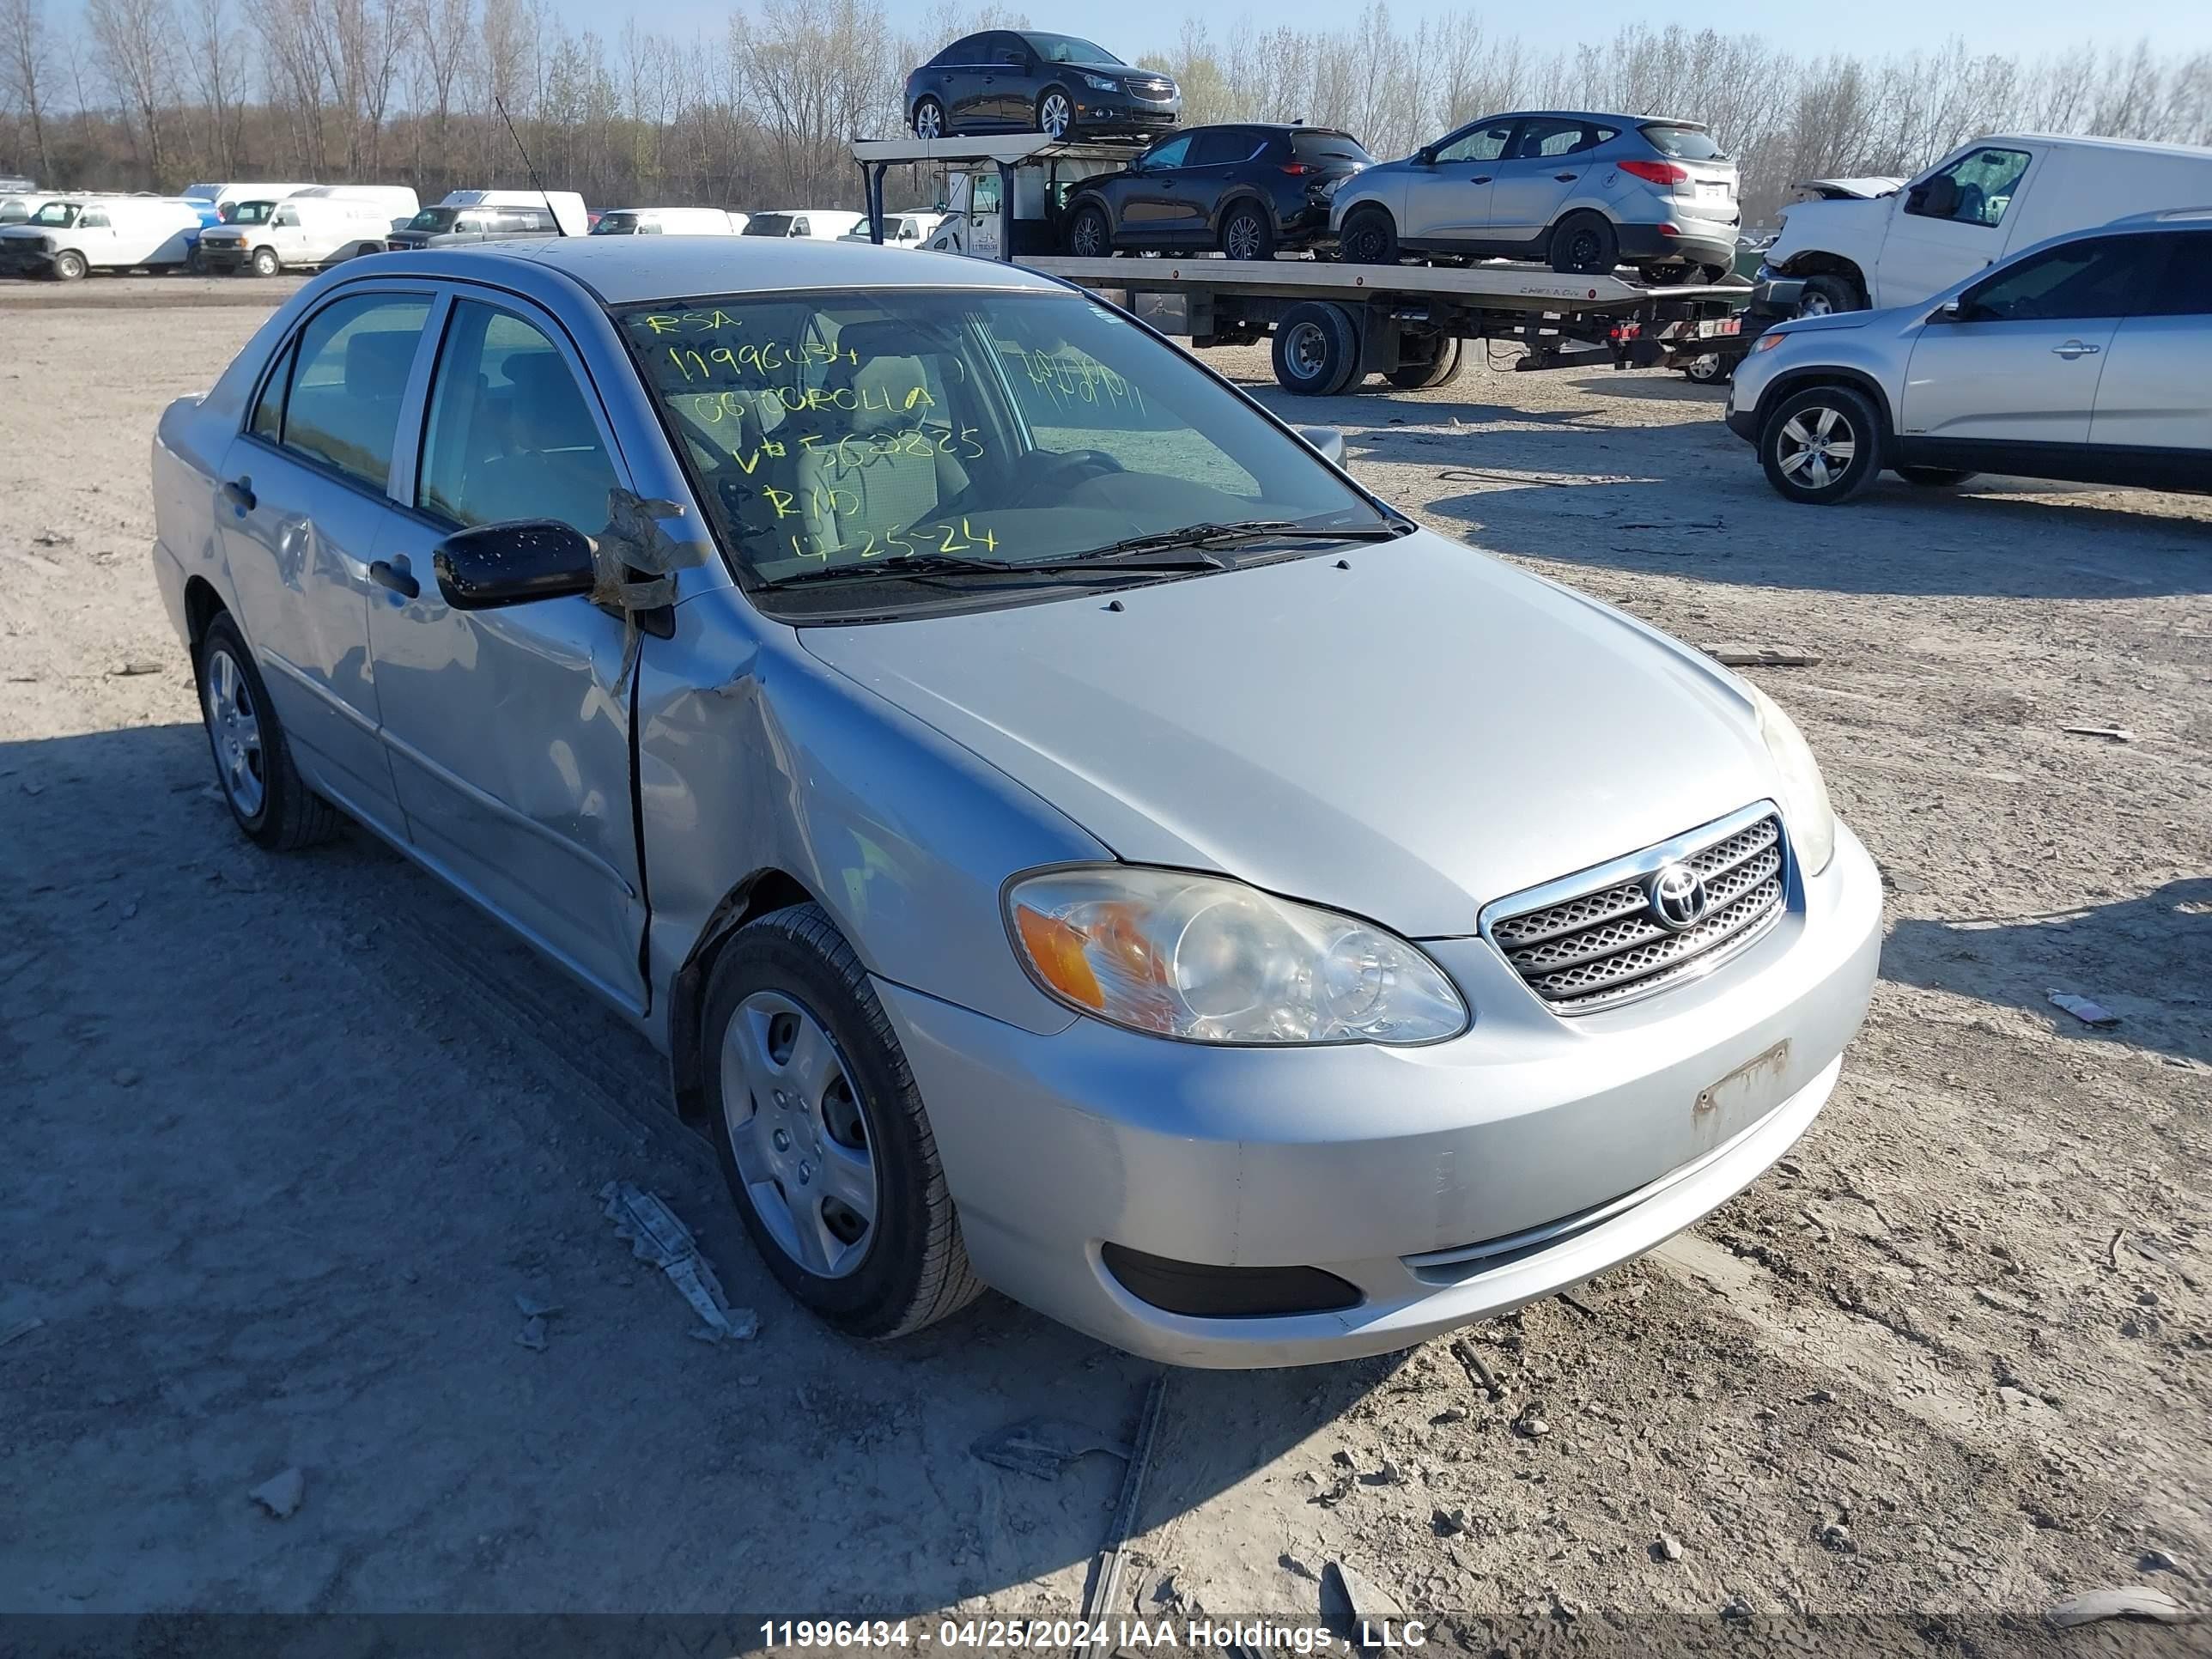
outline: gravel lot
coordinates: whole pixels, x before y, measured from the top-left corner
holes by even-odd
[[[978,1462],[976,1437],[1036,1412],[1128,1432],[1147,1369],[1000,1301],[894,1351],[855,1349],[799,1316],[753,1261],[704,1146],[673,1122],[650,1051],[554,971],[366,836],[288,860],[251,850],[216,797],[185,664],[148,574],[147,441],[164,402],[209,383],[288,285],[107,281],[0,293],[0,1609],[786,1611],[1074,1608],[1120,1477],[1105,1456],[1045,1482]],[[1411,1606],[1599,1626],[1613,1610],[2036,1617],[2063,1594],[2135,1583],[2212,1605],[2212,501],[2010,484],[1936,494],[1888,482],[1836,512],[1785,506],[1718,421],[1721,394],[1661,374],[1522,375],[1476,369],[1438,392],[1296,404],[1296,417],[1343,423],[1360,477],[1428,520],[1692,640],[1802,647],[1817,665],[1753,672],[1799,719],[1892,886],[1883,980],[1836,1097],[1791,1159],[1692,1234],[1564,1299],[1466,1333],[1498,1395],[1447,1345],[1332,1370],[1172,1378],[1128,1587],[1146,1609],[1310,1614],[1322,1564],[1344,1559]],[[614,1240],[594,1194],[617,1177],[661,1190],[762,1323],[751,1344],[701,1345],[676,1293]],[[298,1512],[273,1520],[246,1493],[289,1466],[305,1474]],[[521,1346],[518,1293],[557,1303],[543,1352]],[[2092,1030],[2048,1003],[2052,988],[2094,996],[2121,1023]],[[1282,406],[1257,349],[1217,358]]]

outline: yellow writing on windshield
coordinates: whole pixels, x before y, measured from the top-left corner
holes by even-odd
[[[930,457],[940,454],[957,459],[979,459],[986,452],[976,428],[915,426],[894,431],[833,437],[820,434],[805,434],[791,439],[765,439],[747,451],[726,451],[728,459],[745,477],[754,476],[764,460],[781,460],[816,452],[839,473],[864,467],[880,457],[896,455]]]
[[[696,417],[712,425],[728,418],[741,418],[749,408],[757,414],[763,401],[772,399],[788,413],[826,411],[896,413],[933,410],[938,401],[924,385],[918,382],[905,386],[783,386],[744,392],[690,394],[689,407]]]
[[[1141,414],[1145,406],[1141,391],[1120,374],[1085,356],[1017,349],[1010,354],[1016,358],[1030,385],[1059,402],[1124,407]]]
[[[703,352],[695,347],[667,346],[665,357],[687,383],[767,375],[810,368],[825,368],[840,362],[854,368],[860,362],[855,352],[823,342],[786,343],[773,341],[732,347],[720,346]]]
[[[975,523],[964,515],[956,521],[918,522],[902,530],[860,532],[860,543],[852,546],[825,535],[792,531],[786,536],[793,557],[827,562],[833,553],[842,556],[840,562],[866,562],[926,554],[997,553],[1000,540],[988,524]]]

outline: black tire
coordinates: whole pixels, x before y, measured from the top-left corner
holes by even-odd
[[[1401,253],[1396,226],[1388,210],[1378,206],[1364,206],[1354,210],[1345,222],[1339,240],[1339,260],[1348,264],[1393,265],[1400,263]]]
[[[1339,393],[1359,379],[1362,342],[1359,323],[1345,307],[1332,303],[1309,301],[1293,305],[1276,325],[1272,348],[1273,366],[1279,386],[1297,396],[1327,396]]]
[[[250,268],[254,276],[265,278],[276,276],[281,268],[281,262],[273,249],[265,246],[254,250],[251,257]]]
[[[1271,260],[1275,257],[1276,233],[1271,213],[1255,203],[1245,202],[1233,206],[1223,220],[1220,231],[1220,247],[1228,258],[1238,260]]]
[[[1585,211],[1568,215],[1553,230],[1549,243],[1548,261],[1551,270],[1562,274],[1601,275],[1610,273],[1619,263],[1619,240],[1612,223],[1601,214]]]
[[[1062,88],[1054,85],[1046,88],[1039,94],[1034,111],[1035,131],[1055,138],[1064,139],[1073,137],[1075,129],[1074,107],[1071,95]]]
[[[917,100],[910,118],[910,126],[916,137],[927,139],[947,136],[945,108],[936,98],[926,96]]]
[[[1464,341],[1458,336],[1437,336],[1425,343],[1426,351],[1415,356],[1402,351],[1400,368],[1389,372],[1386,378],[1394,386],[1411,390],[1426,390],[1446,385],[1457,379],[1464,365]]]
[[[1910,484],[1923,488],[1948,488],[1964,484],[1979,475],[1968,470],[1920,466],[1902,466],[1895,469],[1897,476]]]
[[[191,276],[204,276],[207,274],[208,269],[202,250],[196,241],[188,252],[185,264],[185,271]]]
[[[1080,203],[1069,218],[1065,239],[1066,252],[1073,258],[1109,258],[1113,252],[1111,225],[1105,209],[1094,199]]]
[[[1759,459],[1771,484],[1787,499],[1804,504],[1831,505],[1847,501],[1864,489],[1881,470],[1881,433],[1877,412],[1864,393],[1844,385],[1822,385],[1796,392],[1781,399],[1762,422],[1759,442]]]
[[[1733,365],[1717,352],[1707,352],[1695,358],[1683,367],[1682,372],[1687,380],[1698,385],[1718,385],[1727,382],[1732,377]]]
[[[58,280],[67,282],[81,280],[87,276],[88,270],[88,263],[81,253],[74,250],[64,250],[56,256],[52,264],[53,274]]]
[[[824,911],[811,903],[769,914],[744,925],[721,951],[709,976],[702,1030],[703,1076],[712,1133],[738,1211],[763,1261],[791,1295],[827,1322],[852,1336],[876,1341],[903,1336],[948,1316],[977,1297],[984,1288],[969,1265],[924,1105],[898,1042],[860,960]],[[740,1168],[725,1098],[724,1036],[746,1000],[763,993],[796,1005],[827,1034],[858,1112],[878,1200],[864,1254],[856,1265],[835,1278],[811,1272],[791,1255],[757,1207]],[[748,1098],[740,1112],[763,1109]]]
[[[1866,296],[1857,284],[1847,276],[1823,274],[1806,278],[1801,294],[1798,316],[1816,316],[1868,308]]]
[[[252,652],[229,614],[220,613],[209,624],[196,652],[194,667],[204,724],[217,774],[217,786],[241,831],[259,846],[272,851],[293,852],[329,839],[343,827],[343,817],[335,806],[313,792],[294,766],[285,736]],[[239,729],[225,721],[219,711],[225,684],[231,684],[253,720],[256,758],[237,766],[228,747]],[[258,794],[238,785],[241,771],[258,783]]]

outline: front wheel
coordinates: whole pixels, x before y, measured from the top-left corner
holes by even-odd
[[[1771,485],[1787,499],[1806,504],[1838,504],[1862,491],[1881,469],[1879,420],[1873,406],[1863,393],[1844,386],[1821,386],[1799,392],[1781,401],[1763,422],[1759,447],[1762,465]]]
[[[740,928],[718,957],[707,990],[705,1078],[717,1152],[743,1223],[766,1265],[793,1297],[848,1335],[875,1340],[902,1336],[946,1316],[977,1297],[983,1288],[969,1266],[927,1113],[891,1025],[856,954],[819,906],[805,904],[760,917]]]
[[[251,260],[251,269],[255,276],[270,277],[278,273],[280,261],[272,248],[263,247],[254,250]]]
[[[1071,98],[1063,89],[1055,87],[1047,88],[1038,98],[1036,112],[1036,130],[1054,139],[1065,139],[1073,126],[1073,112]]]
[[[54,275],[59,280],[66,282],[81,280],[88,274],[88,267],[83,255],[73,250],[64,250],[57,255],[53,262]]]
[[[1801,293],[1798,315],[1805,317],[1823,316],[1866,308],[1866,300],[1856,284],[1846,277],[1826,273],[1806,278]]]
[[[1112,252],[1111,230],[1104,209],[1096,202],[1087,202],[1079,205],[1070,218],[1066,236],[1066,249],[1070,256],[1082,258],[1105,258]]]
[[[1234,260],[1272,260],[1274,257],[1276,238],[1272,216],[1256,205],[1248,202],[1234,207],[1221,224],[1221,248],[1228,258]]]
[[[1378,207],[1357,209],[1346,221],[1339,241],[1339,255],[1343,263],[1366,264],[1396,264],[1401,254],[1395,225],[1388,210]]]
[[[1309,301],[1291,306],[1276,325],[1272,349],[1273,366],[1279,385],[1295,395],[1325,396],[1341,392],[1359,378],[1363,343],[1359,323],[1345,307],[1332,303]]]
[[[1717,352],[1706,352],[1695,357],[1683,366],[1682,372],[1686,379],[1694,384],[1704,385],[1719,384],[1729,378],[1731,368]]]
[[[1924,488],[1948,488],[1963,484],[1978,475],[1968,470],[1920,466],[1903,466],[1895,469],[1899,477],[1910,484]]]
[[[1588,212],[1571,215],[1554,229],[1548,252],[1551,270],[1562,274],[1604,275],[1613,270],[1620,259],[1618,237],[1611,222],[1601,215]]]
[[[945,112],[942,105],[934,97],[926,97],[917,101],[912,114],[911,127],[916,137],[925,139],[935,139],[945,135]]]

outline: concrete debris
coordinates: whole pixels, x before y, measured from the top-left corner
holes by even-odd
[[[706,1342],[750,1340],[758,1331],[757,1316],[750,1310],[732,1309],[713,1269],[699,1254],[695,1237],[659,1198],[627,1182],[610,1182],[599,1192],[604,1214],[615,1222],[617,1238],[632,1243],[635,1258],[657,1265],[699,1315],[702,1324],[690,1334]]]
[[[1048,1480],[1054,1479],[1083,1457],[1096,1452],[1127,1461],[1132,1456],[1131,1446],[1097,1430],[1061,1419],[1041,1417],[1026,1419],[983,1437],[971,1446],[973,1455],[988,1463]]]
[[[2115,1027],[2119,1022],[2118,1018],[2092,1000],[2053,989],[2047,994],[2051,1002],[2087,1024],[2100,1029]]]
[[[111,672],[112,677],[120,678],[142,677],[160,674],[164,671],[164,665],[159,662],[145,660],[130,660],[120,665]]]
[[[514,1299],[518,1311],[526,1319],[549,1317],[562,1311],[561,1306],[531,1292],[517,1292]]]
[[[1726,666],[1798,667],[1817,665],[1822,659],[1802,649],[1717,642],[1702,647],[1704,653]]]
[[[43,1327],[46,1322],[42,1317],[33,1316],[18,1321],[9,1326],[0,1328],[0,1347],[3,1347]]]
[[[517,1344],[532,1352],[543,1352],[548,1346],[546,1322],[544,1317],[533,1316],[526,1319],[522,1328],[514,1340]]]
[[[1432,1515],[1432,1528],[1437,1536],[1451,1536],[1464,1534],[1468,1530],[1468,1521],[1465,1508],[1455,1508],[1449,1510],[1437,1507]]]
[[[1468,1420],[1473,1413],[1465,1406],[1453,1405],[1431,1416],[1430,1419],[1432,1425],[1437,1425]]]
[[[1516,1432],[1528,1438],[1540,1438],[1551,1433],[1551,1427],[1534,1402],[1531,1402],[1514,1422],[1513,1427]]]
[[[1683,1547],[1678,1539],[1665,1532],[1660,1532],[1650,1547],[1655,1559],[1672,1563],[1680,1560],[1684,1553]]]
[[[2161,1571],[2188,1577],[2186,1571],[2167,1551],[2154,1547],[2145,1550],[2139,1558],[2138,1569],[2145,1572]],[[5,1341],[5,1337],[0,1337],[0,1341]]]
[[[2053,1627],[2063,1630],[2112,1619],[2138,1619],[2165,1624],[2191,1623],[2197,1617],[2165,1593],[2144,1586],[2124,1586],[2090,1591],[2062,1599],[2047,1610],[2045,1617]]]
[[[1829,1522],[1818,1529],[1816,1535],[1819,1541],[1830,1549],[1844,1553],[1856,1553],[1857,1547],[1848,1528],[1839,1522]]]
[[[1399,1604],[1343,1562],[1333,1559],[1326,1563],[1321,1583],[1321,1607],[1323,1618],[1340,1636],[1358,1647],[1364,1640],[1380,1642],[1385,1623],[1400,1621],[1405,1617]]]
[[[2068,726],[2061,728],[2064,733],[2100,738],[2119,743],[2128,743],[2133,741],[2133,734],[2130,729],[2122,727],[2079,726]]]
[[[304,1474],[297,1466],[285,1469],[248,1493],[251,1500],[261,1505],[267,1514],[276,1520],[289,1519],[299,1508],[304,1498]]]

